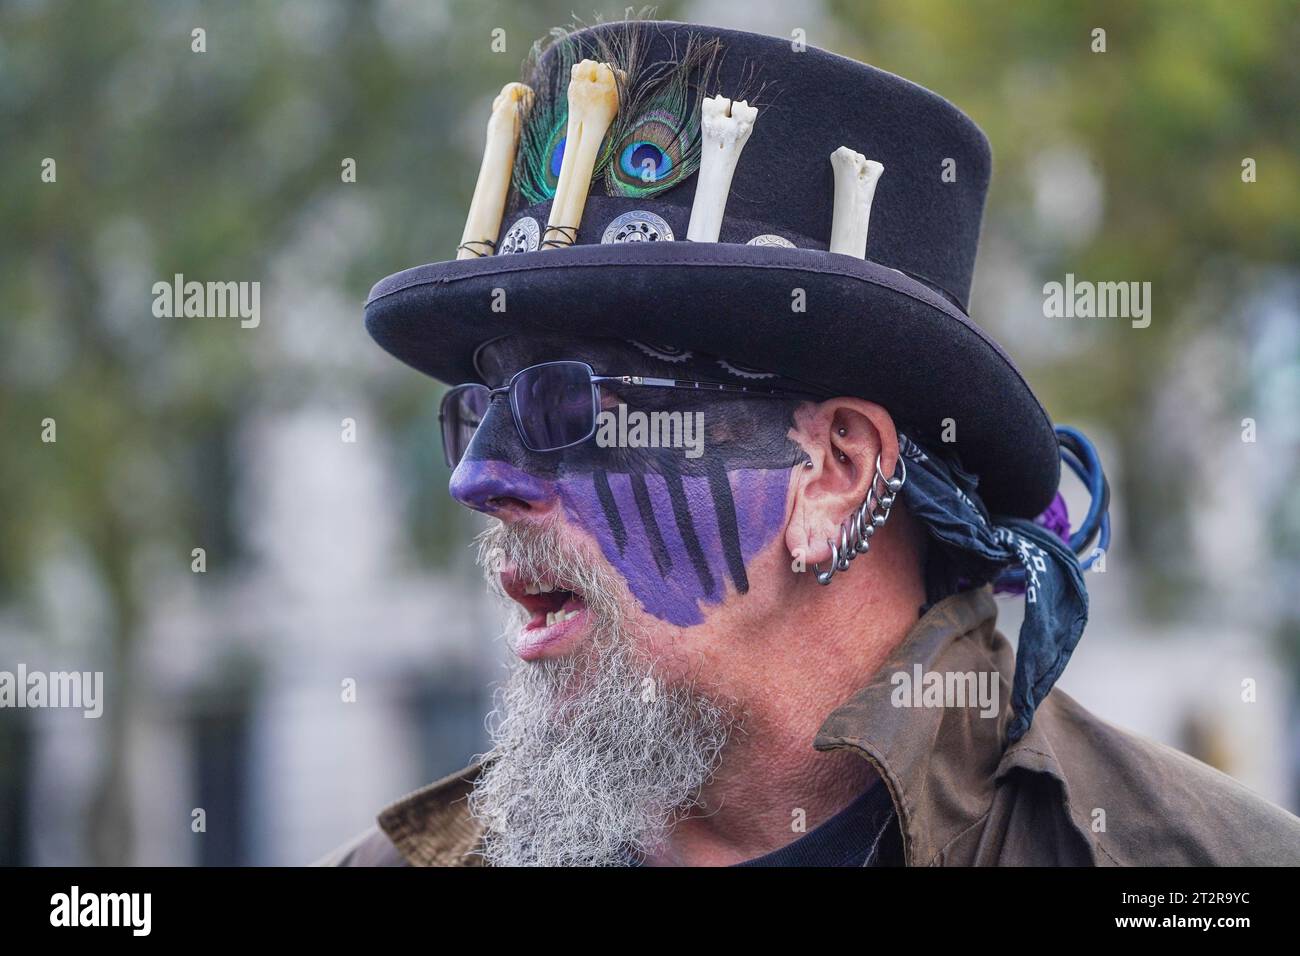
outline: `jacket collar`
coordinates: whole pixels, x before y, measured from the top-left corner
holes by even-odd
[[[1010,716],[1014,658],[1009,644],[995,629],[997,608],[988,587],[952,595],[929,608],[869,684],[828,716],[812,744],[819,750],[852,749],[869,761],[884,780],[900,820],[907,866],[941,863],[945,847],[986,815],[998,782],[1016,768],[1049,775],[1065,787],[1065,779],[1049,741],[1036,723],[1012,746],[1003,747]],[[467,797],[483,764],[477,763],[394,802],[378,816],[379,825],[410,864],[423,866],[477,865],[481,828],[468,812]],[[913,677],[919,664],[922,674],[983,673],[997,685],[997,716],[985,717],[978,706],[896,706],[894,699],[899,693],[896,673]]]
[[[1004,746],[1005,736],[1012,715],[1011,698],[1014,658],[1011,648],[995,627],[997,609],[989,587],[948,596],[925,613],[867,686],[828,716],[813,743],[818,750],[851,749],[866,757],[884,780],[899,816],[907,866],[921,866],[941,862],[946,846],[986,815],[998,782],[1016,768],[1051,775],[1064,787],[1064,774],[1043,731],[1036,724],[1014,745]],[[997,686],[997,715],[985,716],[980,706],[907,706],[894,701],[916,702],[910,690],[918,671],[923,675],[973,674]]]
[[[415,791],[381,811],[377,819],[379,825],[408,863],[414,866],[477,866],[482,858],[474,853],[481,839],[481,827],[469,812],[468,797],[482,764],[477,763]]]

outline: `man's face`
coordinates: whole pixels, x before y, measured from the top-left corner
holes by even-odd
[[[722,622],[751,589],[754,560],[778,537],[789,515],[787,504],[792,469],[805,455],[789,436],[794,401],[637,386],[601,385],[598,435],[580,445],[551,452],[530,451],[522,442],[503,394],[492,403],[451,482],[451,493],[461,503],[494,516],[520,533],[546,526],[614,574],[628,612],[640,632],[661,635]],[[536,337],[510,337],[488,345],[479,360],[490,386],[504,385],[517,370],[547,361],[570,359],[586,362],[599,374],[629,374],[768,387],[762,379],[744,378],[714,360],[676,354],[613,340],[567,341]],[[579,650],[591,624],[586,595],[565,590],[537,590],[566,582],[522,577],[509,563],[501,569],[501,588],[527,610],[527,622],[514,640],[515,651],[526,660],[560,657]]]
[[[745,650],[782,610],[773,578],[791,573],[780,538],[790,513],[791,472],[805,454],[789,436],[795,402],[622,385],[601,388],[600,405],[613,419],[602,437],[553,452],[533,452],[523,444],[504,396],[489,406],[450,484],[456,500],[501,519],[479,541],[491,582],[509,597],[518,614],[508,634],[518,657],[492,716],[493,758],[476,782],[470,805],[484,829],[484,852],[490,863],[607,865],[654,846],[692,805],[717,766],[735,723],[744,716],[729,679],[754,656]],[[484,350],[479,363],[490,385],[503,385],[521,368],[561,359],[585,361],[598,373],[764,385],[706,363],[615,341],[572,342],[520,337],[497,341]],[[675,412],[680,446],[654,447],[636,428],[637,415]]]

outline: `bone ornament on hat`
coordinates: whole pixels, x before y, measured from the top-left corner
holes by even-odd
[[[743,100],[734,101],[719,95],[702,101],[702,149],[696,188],[686,239],[695,242],[717,242],[720,232],[732,180],[739,157],[752,131],[758,110]]]
[[[457,260],[492,255],[500,228],[510,186],[521,122],[521,114],[529,108],[533,91],[525,84],[513,82],[506,84],[494,101],[487,125],[485,148],[462,239],[457,251]]]
[[[833,218],[829,251],[865,259],[870,213],[877,182],[884,169],[883,165],[841,145],[830,157],[834,172],[834,195]]]
[[[575,241],[596,165],[605,136],[619,109],[619,80],[610,64],[585,59],[573,66],[568,91],[568,118],[563,157],[546,229],[541,244],[542,249],[571,246]]]

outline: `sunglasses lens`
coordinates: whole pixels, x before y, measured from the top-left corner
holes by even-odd
[[[591,370],[585,364],[577,362],[554,362],[523,370],[515,379],[511,397],[515,417],[527,446],[534,451],[548,451],[574,444],[587,438],[595,429],[596,403],[595,390],[590,380]]]
[[[456,386],[444,396],[441,409],[442,435],[445,456],[448,466],[454,469],[463,457],[487,409],[489,402],[489,391],[486,386],[477,384]]]

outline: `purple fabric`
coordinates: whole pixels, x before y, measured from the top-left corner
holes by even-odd
[[[1052,532],[1068,546],[1071,532],[1067,506],[1062,495],[1057,492],[1048,508],[1036,518],[1033,522]],[[1023,584],[994,583],[994,593],[1018,595],[1026,593]]]
[[[1068,545],[1070,537],[1070,522],[1067,507],[1063,496],[1057,492],[1048,508],[1035,519],[1036,523],[1055,533],[1064,542]]]

